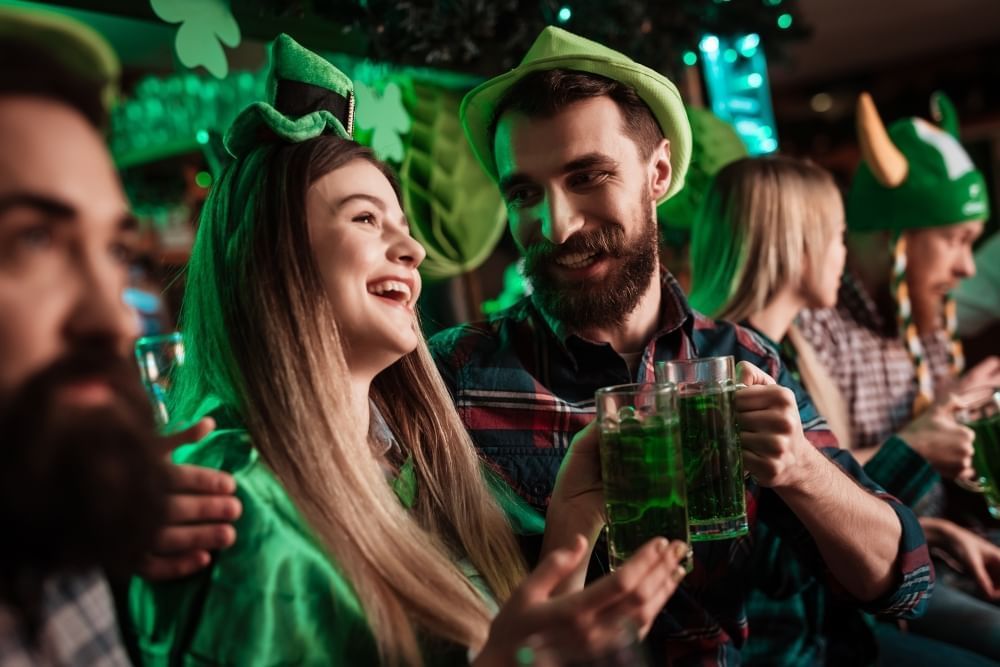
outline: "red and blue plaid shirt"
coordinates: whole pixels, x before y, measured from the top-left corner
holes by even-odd
[[[664,271],[660,327],[644,349],[636,376],[609,344],[586,341],[543,315],[528,297],[486,322],[462,325],[440,333],[431,340],[431,348],[461,416],[484,460],[499,471],[525,500],[544,512],[552,492],[557,472],[573,435],[594,417],[594,390],[604,386],[653,379],[655,361],[727,354],[755,364],[795,392],[806,437],[866,489],[886,500],[898,514],[903,528],[895,588],[864,609],[901,618],[919,612],[934,582],[923,532],[912,513],[865,476],[850,454],[840,448],[802,389],[788,375],[775,354],[754,333],[729,323],[712,321],[692,311],[674,278]],[[650,645],[660,664],[739,665],[739,650],[748,635],[745,605],[751,572],[768,561],[756,544],[758,534],[764,529],[780,535],[811,576],[831,578],[809,533],[776,494],[749,481],[746,492],[750,535],[735,540],[694,543],[695,566],[658,619],[650,636]],[[792,592],[803,583],[778,571],[767,578]],[[595,561],[604,560],[600,549],[596,549]]]

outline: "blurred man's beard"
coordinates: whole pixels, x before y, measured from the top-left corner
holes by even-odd
[[[30,582],[53,573],[101,567],[113,575],[129,574],[149,548],[163,519],[167,487],[165,465],[151,411],[133,365],[104,348],[80,349],[37,374],[0,406],[0,523],[4,532],[4,548],[0,550],[0,577],[8,587],[22,588]],[[70,405],[58,397],[71,381],[106,380],[115,397],[105,405]]]
[[[643,220],[636,238],[628,239],[622,226],[608,222],[593,231],[577,233],[561,245],[537,244],[526,249],[524,272],[531,284],[533,297],[540,308],[549,316],[574,329],[616,325],[637,307],[658,267],[658,230],[655,217],[648,212],[651,207],[649,201],[644,201],[640,210]],[[600,277],[571,284],[561,282],[552,275],[556,257],[580,253],[593,253],[616,260],[617,264]]]

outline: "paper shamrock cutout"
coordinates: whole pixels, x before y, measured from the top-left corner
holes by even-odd
[[[182,64],[189,68],[203,66],[214,76],[221,79],[228,75],[228,62],[221,43],[231,48],[238,46],[241,40],[240,30],[226,0],[150,0],[151,7],[158,17],[168,23],[180,23],[175,42],[175,49]]]
[[[404,159],[405,149],[402,137],[411,129],[411,119],[403,103],[402,92],[397,83],[389,83],[380,97],[371,87],[361,83],[355,83],[356,107],[355,122],[360,129],[373,131],[370,144],[380,158],[399,163]]]

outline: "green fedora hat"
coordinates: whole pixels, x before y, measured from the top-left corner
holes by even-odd
[[[634,89],[651,110],[666,138],[670,141],[672,181],[668,190],[658,203],[670,198],[682,188],[690,159],[692,140],[690,127],[681,97],[675,85],[663,75],[634,61],[621,53],[551,25],[544,29],[516,68],[481,84],[466,95],[460,107],[460,117],[467,138],[480,164],[494,181],[498,180],[489,130],[497,105],[507,91],[527,74],[540,70],[563,69],[592,73],[620,82]]]
[[[287,34],[280,34],[272,44],[270,52],[270,66],[266,82],[266,101],[255,102],[244,109],[233,122],[225,137],[226,148],[235,156],[239,157],[274,136],[289,143],[301,142],[328,133],[351,140],[353,133],[355,98],[352,80],[325,59],[300,45]]]

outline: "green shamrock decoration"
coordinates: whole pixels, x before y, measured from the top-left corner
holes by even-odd
[[[356,123],[359,128],[372,131],[370,145],[382,159],[398,163],[403,161],[405,149],[402,137],[411,129],[411,119],[403,103],[402,89],[395,83],[389,83],[380,97],[371,87],[361,83],[355,83],[356,107]]]
[[[226,0],[150,0],[151,7],[158,17],[168,23],[180,23],[175,42],[176,51],[182,64],[190,69],[202,65],[215,77],[222,79],[228,75],[228,62],[221,43],[231,48],[238,46],[241,40],[240,29]]]

